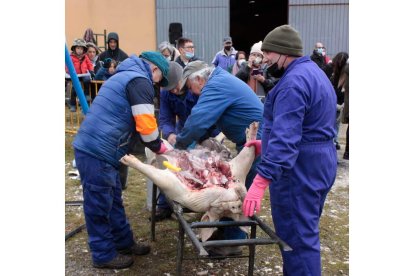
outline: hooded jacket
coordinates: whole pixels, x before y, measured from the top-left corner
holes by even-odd
[[[86,54],[84,54],[81,56],[80,57],[73,53],[71,53],[70,56],[76,72],[78,74],[83,74],[88,73],[88,72],[93,70],[93,65],[90,60]],[[69,73],[67,66],[65,66],[66,72]]]
[[[128,58],[128,55],[123,51],[119,48],[119,37],[117,33],[113,32],[111,32],[110,34],[109,32],[107,39],[108,49],[100,54],[98,57],[95,68],[94,69],[96,74],[101,66],[100,61],[104,62],[103,61],[107,58],[111,58],[119,63]],[[117,45],[115,49],[116,50],[111,50],[109,46],[109,42],[112,38],[113,39],[117,41]]]

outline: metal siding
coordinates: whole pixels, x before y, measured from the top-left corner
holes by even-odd
[[[308,0],[294,0],[289,2],[289,24],[291,25],[300,32],[302,38],[305,55],[309,55],[312,53],[315,43],[319,41],[322,42],[327,49],[327,55],[331,57],[331,58],[339,52],[344,51],[349,53],[349,0],[320,0],[316,1]]]
[[[157,28],[157,46],[160,42],[169,40],[168,32],[169,24],[173,22],[178,22],[182,24],[183,30],[183,36],[192,39],[196,47],[195,51],[195,55],[208,63],[210,63],[218,51],[222,49],[222,41],[223,37],[228,36],[230,31],[229,20],[230,22],[229,9],[229,0],[211,0],[207,1],[203,0],[156,0]]]

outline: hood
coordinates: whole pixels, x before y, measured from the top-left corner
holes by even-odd
[[[110,49],[109,47],[109,43],[110,39],[113,39],[117,41],[117,45],[116,49],[119,49],[119,37],[117,33],[116,32],[112,32],[108,34],[107,39],[108,49]]]

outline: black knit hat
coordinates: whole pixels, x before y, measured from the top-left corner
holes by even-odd
[[[283,25],[276,28],[267,34],[262,44],[261,49],[263,51],[275,52],[280,54],[284,54],[292,56],[303,56],[303,47],[301,38],[297,30],[289,25]]]

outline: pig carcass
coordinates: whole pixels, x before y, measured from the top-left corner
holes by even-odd
[[[141,172],[154,182],[164,193],[167,197],[196,212],[205,212],[200,221],[216,221],[223,217],[229,217],[237,221],[246,219],[242,213],[242,202],[247,192],[245,186],[246,176],[255,158],[255,147],[246,147],[234,158],[230,160],[230,152],[222,148],[213,140],[207,140],[200,146],[188,151],[172,149],[171,145],[167,145],[171,150],[161,155],[156,155],[146,148],[147,164],[142,162],[132,155],[127,155],[122,158],[121,162]],[[207,240],[217,228],[200,228],[200,236],[203,241]],[[256,139],[257,124],[251,124],[247,140]],[[168,162],[170,169],[166,168],[164,160]],[[244,231],[248,230],[244,227],[240,227]],[[179,171],[171,168],[179,168]]]

